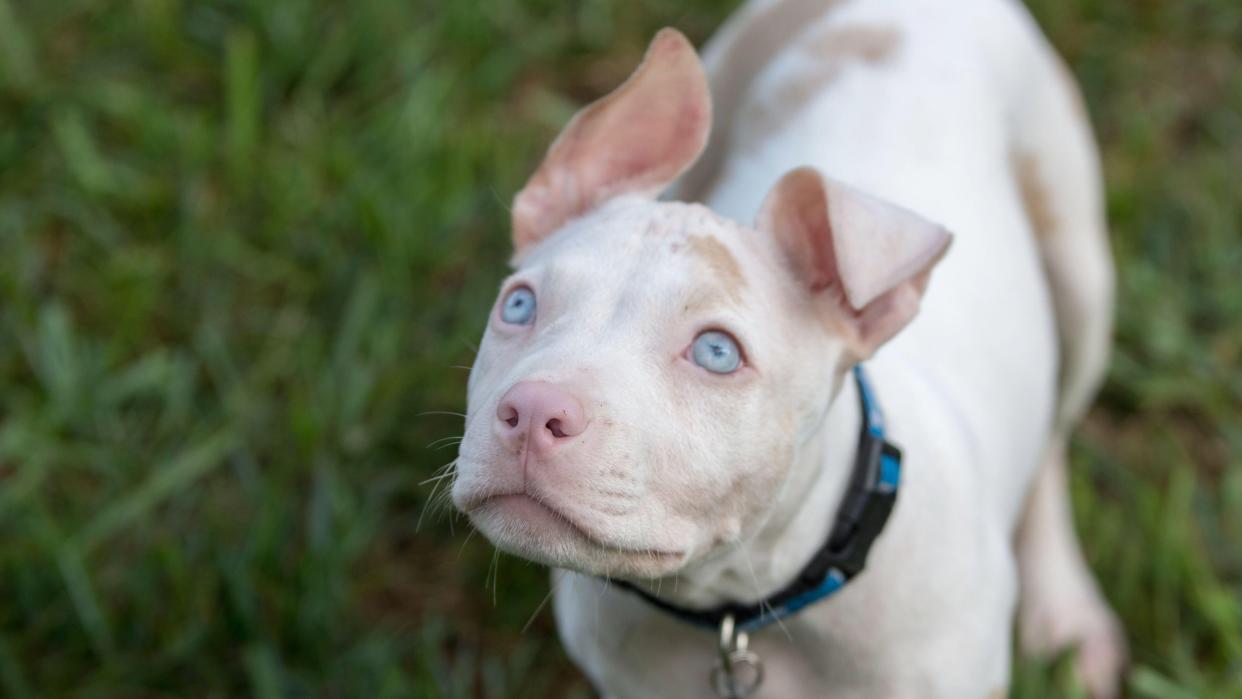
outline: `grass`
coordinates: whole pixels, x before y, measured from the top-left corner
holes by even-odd
[[[0,601],[0,694],[8,696],[250,696],[587,697],[589,692],[560,652],[547,610],[522,631],[547,592],[543,570],[494,552],[448,515],[418,521],[432,488],[422,482],[454,454],[453,442],[463,410],[465,371],[508,255],[506,204],[552,135],[578,105],[614,85],[632,67],[655,28],[673,23],[701,42],[734,3],[600,0],[573,8],[550,0],[455,2],[168,0],[27,2],[0,0]],[[1242,7],[1234,1],[1035,0],[1034,10],[1083,83],[1104,149],[1120,285],[1117,352],[1105,393],[1075,444],[1074,499],[1088,554],[1128,627],[1136,661],[1127,683],[1134,698],[1242,697],[1242,202]],[[1022,664],[1015,678],[1015,697],[1078,696],[1064,664]]]

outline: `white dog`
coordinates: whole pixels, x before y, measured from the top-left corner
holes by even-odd
[[[728,22],[699,58],[680,33],[662,30],[629,81],[573,118],[513,205],[514,273],[504,284],[470,376],[467,425],[453,489],[454,504],[500,549],[553,566],[557,623],[568,653],[607,697],[892,697],[968,699],[1003,696],[1010,676],[1012,620],[1025,651],[1045,654],[1072,647],[1080,675],[1096,698],[1114,696],[1126,652],[1120,629],[1085,565],[1072,527],[1066,483],[1066,441],[1103,375],[1109,345],[1113,274],[1102,212],[1097,154],[1077,90],[1024,8],[1014,0],[752,0]],[[676,195],[690,204],[655,199],[681,175]]]

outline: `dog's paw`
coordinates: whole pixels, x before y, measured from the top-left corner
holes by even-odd
[[[1081,638],[1075,651],[1075,669],[1079,677],[1094,699],[1113,699],[1119,695],[1122,676],[1128,661],[1128,647],[1120,626],[1109,614],[1108,623],[1091,630]]]
[[[1042,604],[1033,602],[1024,603],[1021,608],[1019,622],[1021,644],[1024,652],[1037,657],[1047,657],[1067,649],[1073,649],[1074,669],[1081,683],[1089,692],[1092,699],[1115,699],[1120,693],[1121,676],[1128,661],[1128,647],[1122,628],[1114,614],[1103,600],[1093,596],[1085,599],[1044,600]]]

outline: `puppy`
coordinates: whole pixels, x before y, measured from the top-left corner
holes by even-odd
[[[1077,671],[1095,698],[1115,697],[1126,650],[1119,627],[1083,561],[1068,509],[1066,443],[1105,372],[1111,327],[1113,272],[1103,216],[1097,153],[1077,89],[1023,7],[1014,0],[753,0],[731,18],[699,58],[683,35],[664,29],[628,81],[573,117],[512,205],[513,275],[503,283],[469,379],[467,424],[452,492],[455,504],[500,549],[553,567],[554,609],[566,651],[606,697],[893,697],[962,699],[1004,696],[1010,675],[1013,622],[1023,650],[1042,655],[1073,647]],[[675,202],[656,199],[676,182]]]

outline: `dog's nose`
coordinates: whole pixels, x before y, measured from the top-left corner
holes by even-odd
[[[497,410],[497,433],[505,444],[516,449],[522,448],[524,439],[531,451],[540,456],[547,456],[586,430],[587,422],[581,404],[575,397],[563,389],[544,381],[522,381],[510,388],[499,402]]]

